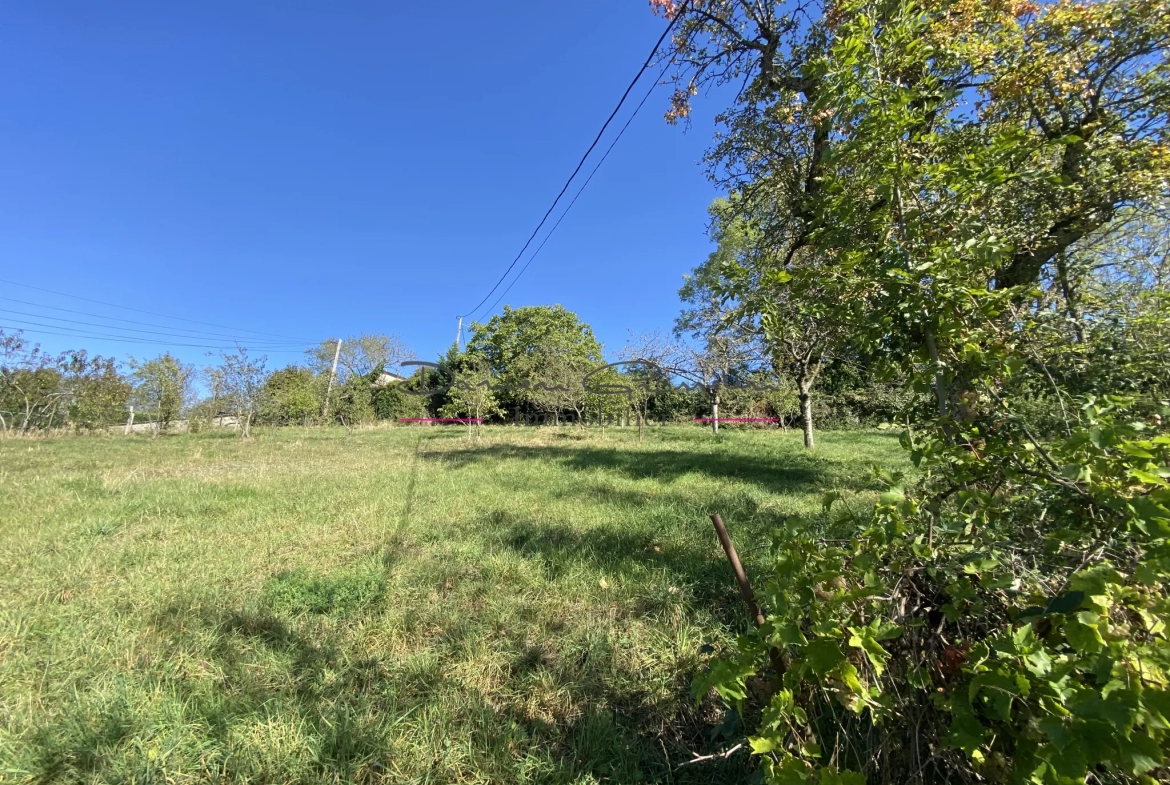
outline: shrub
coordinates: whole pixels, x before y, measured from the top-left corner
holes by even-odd
[[[879,475],[885,489],[871,516],[829,515],[838,494],[827,495],[821,520],[792,520],[773,533],[767,580],[760,593],[768,609],[767,624],[747,636],[695,683],[699,695],[712,688],[742,711],[749,677],[769,667],[769,649],[778,649],[785,667],[751,742],[775,782],[911,781],[930,768],[937,780],[1053,783],[1080,782],[1091,772],[1100,781],[1151,782],[1165,767],[1170,736],[1170,602],[1164,589],[1170,580],[1170,435],[1160,416],[1146,422],[1132,420],[1135,400],[1086,400],[1071,435],[1044,448],[1006,419],[999,424],[1031,446],[999,446],[1003,474],[986,474],[987,456],[902,436],[923,476],[913,489],[904,489],[902,477]]]

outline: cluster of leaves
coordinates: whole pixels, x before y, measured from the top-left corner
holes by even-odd
[[[1088,771],[1140,778],[1165,765],[1170,734],[1170,602],[1165,593],[1170,573],[1170,429],[1130,420],[1132,400],[1089,402],[1073,435],[1032,450],[1004,440],[993,457],[955,450],[941,441],[905,440],[924,477],[907,493],[900,477],[882,476],[887,488],[871,517],[829,513],[837,494],[824,499],[830,531],[813,521],[792,520],[772,534],[768,579],[760,592],[768,609],[767,624],[741,639],[736,654],[718,661],[695,684],[700,693],[712,688],[742,709],[751,676],[770,667],[769,650],[778,649],[786,665],[751,742],[776,782],[836,782],[841,770],[877,778],[901,771],[908,781],[986,777],[992,781],[1083,782]],[[994,480],[1011,485],[1012,493],[986,487],[988,460],[1007,466]]]
[[[1166,583],[1170,578],[1170,437],[1165,429],[1167,364],[1164,259],[1154,264],[1130,219],[1157,211],[1167,195],[1170,103],[1170,6],[1162,0],[1051,3],[845,0],[822,7],[725,0],[683,6],[675,54],[694,84],[743,81],[710,159],[715,175],[739,191],[731,207],[757,227],[755,247],[724,264],[719,287],[762,325],[772,347],[822,336],[827,323],[865,356],[879,358],[914,391],[898,421],[908,424],[903,440],[920,475],[912,488],[891,476],[872,515],[833,517],[830,495],[823,521],[792,522],[776,533],[762,591],[768,622],[717,661],[697,685],[743,705],[752,676],[784,663],[751,741],[773,782],[1145,782],[1166,778],[1170,746]]]
[[[69,425],[84,430],[97,430],[122,421],[131,395],[131,387],[112,358],[92,357],[83,351],[68,352],[55,356],[43,352],[38,346],[29,344],[21,334],[5,334],[0,330],[0,432],[27,433]]]

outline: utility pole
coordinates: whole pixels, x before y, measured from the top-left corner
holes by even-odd
[[[458,317],[458,323],[456,344],[455,344],[457,351],[461,351],[461,343],[462,325],[463,317],[462,315]]]
[[[342,343],[342,339],[338,339],[331,371],[324,403],[322,417],[324,421],[327,417],[329,400],[336,373]]]

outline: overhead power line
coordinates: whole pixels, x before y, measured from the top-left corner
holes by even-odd
[[[121,343],[161,345],[172,347],[197,348],[220,350],[234,350],[236,346],[201,344],[177,343],[170,341],[124,336],[116,336],[78,331],[65,332],[57,330],[67,330],[71,328],[58,328],[54,330],[48,330],[37,327],[29,328],[12,324],[0,324],[0,329],[10,329],[40,335],[46,335],[103,340]],[[303,353],[305,348],[298,349],[260,349],[256,350],[268,353]],[[10,322],[15,322],[19,320],[6,319]]]
[[[45,288],[4,279],[0,279],[0,283],[8,284],[102,305],[174,320],[214,327],[237,333],[249,333],[294,341],[298,341],[302,339],[284,335],[267,333],[253,330],[241,329],[160,313],[102,301],[94,299],[51,290]]]
[[[76,315],[88,316],[104,320],[151,327],[158,327],[174,331],[178,334],[183,333],[191,334],[183,337],[211,338],[229,340],[238,340],[238,335],[234,335],[164,324],[153,323],[83,311],[14,298],[0,296],[0,301],[9,302]],[[62,319],[62,317],[51,316],[46,314],[35,314],[39,318]],[[101,325],[105,327],[120,329],[130,329],[115,325]]]
[[[48,319],[54,322],[62,322],[100,329],[114,329],[149,335],[155,335],[190,340],[198,339],[209,340],[209,336],[195,335],[185,335],[180,333],[156,331],[117,325],[101,324],[48,315],[19,311],[0,307],[0,313],[42,319]],[[222,340],[248,344],[261,348],[269,347],[278,348],[293,346],[304,346],[303,342],[282,341],[276,342],[269,340],[258,342],[246,339],[239,339],[228,336],[211,336]],[[29,322],[19,319],[12,319],[6,315],[5,319],[58,329],[80,329],[58,324],[47,324],[40,322]]]
[[[611,123],[622,107],[633,88],[653,62],[658,50],[673,28],[675,23],[683,14],[681,9],[672,18],[641,67],[622,95],[617,104],[604,123],[591,144],[534,230],[524,245],[500,278],[482,300],[463,315],[475,314],[500,286],[524,254],[560,201]]]
[[[558,219],[532,255],[497,299],[484,311],[480,312],[481,317],[491,314],[540,253],[543,248],[575,204],[639,112],[659,84],[659,80],[665,72],[664,68],[633,112],[618,133]]]

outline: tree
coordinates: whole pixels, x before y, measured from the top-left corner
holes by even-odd
[[[132,362],[132,377],[136,385],[132,398],[138,406],[155,414],[156,432],[167,430],[170,424],[181,415],[189,399],[193,377],[193,369],[167,353],[154,359],[142,362]]]
[[[223,353],[221,357],[222,363],[223,395],[233,406],[242,438],[249,438],[251,425],[257,411],[261,407],[266,377],[266,355],[255,358],[250,356],[246,348],[238,345],[234,353]]]
[[[574,313],[556,304],[552,306],[532,306],[515,309],[505,305],[502,314],[494,316],[487,324],[473,323],[470,328],[474,335],[465,348],[468,354],[482,358],[495,376],[499,403],[512,407],[528,406],[557,415],[563,409],[574,409],[579,415],[583,409],[584,387],[572,378],[579,373],[582,378],[591,370],[603,364],[601,348],[589,326]],[[563,384],[552,383],[554,378],[559,379]]]
[[[685,118],[690,96],[721,82],[740,86],[711,155],[712,174],[740,195],[740,210],[760,228],[761,280],[791,292],[789,303],[848,330],[851,345],[869,357],[884,357],[932,406],[909,406],[902,441],[919,473],[918,482],[879,472],[885,491],[870,514],[830,513],[838,494],[827,494],[822,517],[791,521],[773,534],[764,589],[769,622],[696,684],[742,703],[745,676],[780,661],[783,678],[751,739],[771,782],[1143,782],[1164,779],[1170,743],[1166,730],[1170,610],[1163,601],[1170,518],[1170,414],[1148,372],[1096,374],[1107,367],[1169,369],[1162,358],[1120,338],[1144,329],[1156,335],[1167,323],[1161,311],[1096,307],[1068,273],[1066,264],[1134,205],[1157,203],[1167,191],[1170,27],[1166,2],[839,2],[820,7],[736,0],[679,5],[663,0],[654,5],[678,17],[673,56],[682,69],[670,119]],[[1049,432],[1034,428],[1024,405],[1030,392],[1050,387],[1060,423]],[[1139,384],[1082,392],[1108,376],[1140,378]],[[1115,721],[1102,719],[1097,707],[1123,705]],[[823,540],[826,525],[843,539]]]
[[[283,369],[275,371],[265,380],[261,398],[260,421],[275,425],[310,424],[320,413],[323,393],[321,379],[310,370],[296,365],[290,365]]]
[[[132,392],[131,384],[119,373],[117,363],[111,358],[91,357],[83,350],[68,353],[62,360],[63,386],[68,399],[68,416],[71,423],[79,428],[87,430],[102,430],[125,419],[127,406]]]
[[[675,372],[700,384],[708,393],[711,404],[713,432],[718,433],[720,394],[737,373],[741,375],[759,364],[765,350],[760,340],[762,332],[757,304],[745,294],[737,298],[731,286],[725,285],[724,278],[733,265],[753,252],[758,240],[750,222],[735,217],[726,201],[718,200],[710,209],[712,220],[710,233],[717,246],[705,263],[697,267],[687,276],[678,294],[686,306],[676,321],[674,331],[676,338],[689,338],[694,344],[681,343],[671,351],[676,360]],[[806,446],[811,447],[811,414],[806,431]]]
[[[443,417],[468,418],[469,435],[473,424],[477,438],[480,433],[481,419],[502,413],[492,388],[493,376],[491,369],[483,357],[472,353],[462,353],[453,347],[443,360],[443,364],[453,376],[445,401],[439,412]]]
[[[397,335],[376,334],[350,336],[343,339],[338,357],[338,383],[343,384],[352,376],[369,376],[377,369],[396,371],[402,362],[414,358],[414,354]],[[311,365],[320,376],[331,373],[338,338],[328,338],[308,352]]]
[[[583,424],[586,392],[584,380],[588,373],[596,368],[597,364],[587,356],[560,350],[545,349],[526,359],[531,364],[526,371],[531,386],[526,389],[527,400],[539,411],[553,416],[554,424],[560,426],[560,412],[571,410],[575,413],[577,422]]]
[[[0,429],[6,433],[26,434],[35,430],[46,430],[63,420],[63,410],[67,403],[67,396],[61,385],[61,374],[56,367],[60,360],[43,353],[38,345],[30,345],[19,331],[12,335],[0,330]]]

